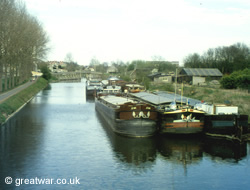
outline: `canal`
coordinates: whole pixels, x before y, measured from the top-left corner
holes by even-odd
[[[87,190],[108,189],[138,189],[148,190],[155,189],[159,190],[172,189],[176,190],[199,189],[250,189],[250,152],[248,143],[239,145],[226,141],[198,138],[183,138],[160,136],[139,139],[133,138],[127,138],[114,134],[95,111],[95,104],[93,99],[86,99],[85,92],[85,81],[81,83],[54,83],[39,93],[17,114],[5,125],[0,127],[0,189],[31,189],[83,189]]]

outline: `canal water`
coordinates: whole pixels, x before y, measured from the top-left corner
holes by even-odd
[[[0,127],[0,189],[32,189],[91,189],[95,190],[102,189],[122,189],[149,190],[154,189],[159,190],[172,189],[177,190],[210,189],[250,189],[250,154],[248,142],[240,145],[225,141],[221,141],[194,137],[186,138],[159,136],[151,138],[127,138],[114,134],[96,112],[94,100],[85,98],[85,85],[84,81],[80,83],[55,83],[39,93],[17,114],[4,126]]]

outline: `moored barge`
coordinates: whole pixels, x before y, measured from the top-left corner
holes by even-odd
[[[180,108],[180,109],[164,111],[160,112],[161,122],[160,129],[160,133],[173,134],[195,134],[202,133],[204,128],[204,112],[192,109],[189,107]]]
[[[197,104],[195,107],[196,109],[205,111],[206,112],[205,117],[205,126],[204,130],[205,134],[211,136],[216,137],[237,138],[241,140],[242,135],[244,135],[248,133],[248,116],[246,115],[239,114],[237,106],[222,104],[211,104],[203,103],[201,104]]]
[[[164,96],[159,94],[155,94],[144,92],[138,93],[133,95],[141,100],[151,104],[152,105],[156,106],[159,116],[159,133],[164,134],[193,134],[202,133],[204,128],[204,116],[205,112],[193,109],[191,105],[184,105],[184,96],[183,101],[179,101],[174,94],[165,94],[168,96]]]
[[[157,122],[158,114],[154,106],[141,102],[135,100],[131,98],[125,97],[119,94],[113,95],[109,94],[105,94],[99,93],[95,101],[95,108],[114,132],[124,136],[137,137],[148,137],[154,135],[157,131]]]
[[[86,81],[86,95],[89,96],[93,96],[98,92],[102,91],[103,89],[103,85],[101,81],[102,80],[96,79],[90,79]]]

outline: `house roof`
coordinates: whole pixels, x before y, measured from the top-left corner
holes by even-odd
[[[180,74],[182,74],[190,76],[218,76],[220,77],[224,75],[217,69],[215,68],[208,68],[210,69],[206,68],[183,68],[180,72]]]
[[[158,73],[149,74],[148,76],[149,78],[153,78],[162,74],[158,72]]]
[[[159,75],[155,76],[155,78],[166,77],[166,76],[171,77],[172,77],[172,75],[166,74],[161,74],[163,75]]]
[[[109,73],[114,72],[118,72],[118,69],[114,66],[110,66],[109,68],[108,66],[107,72]]]

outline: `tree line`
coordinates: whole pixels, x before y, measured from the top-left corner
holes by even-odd
[[[31,71],[35,69],[37,63],[41,61],[47,53],[48,49],[47,44],[49,40],[48,37],[41,24],[35,17],[31,15],[27,12],[25,4],[21,1],[15,0],[1,0],[0,3],[0,92],[7,90],[21,84],[29,79],[31,75]]]
[[[147,74],[150,74],[153,69],[157,69],[158,71],[159,72],[167,74],[168,73],[176,70],[177,65],[171,62],[167,61],[150,61],[138,60],[134,60],[131,62],[115,61],[108,63],[107,62],[101,63],[96,59],[92,59],[89,65],[90,66],[96,69],[97,72],[106,72],[110,64],[118,69],[118,73],[129,71],[137,70],[144,71],[142,70],[147,71]]]
[[[250,68],[250,48],[246,45],[243,43],[237,43],[232,45],[208,49],[203,55],[199,55],[198,53],[194,53],[187,56],[184,60],[184,67],[191,68],[217,68],[224,74],[230,74],[234,72],[235,71],[242,70],[246,68]]]

